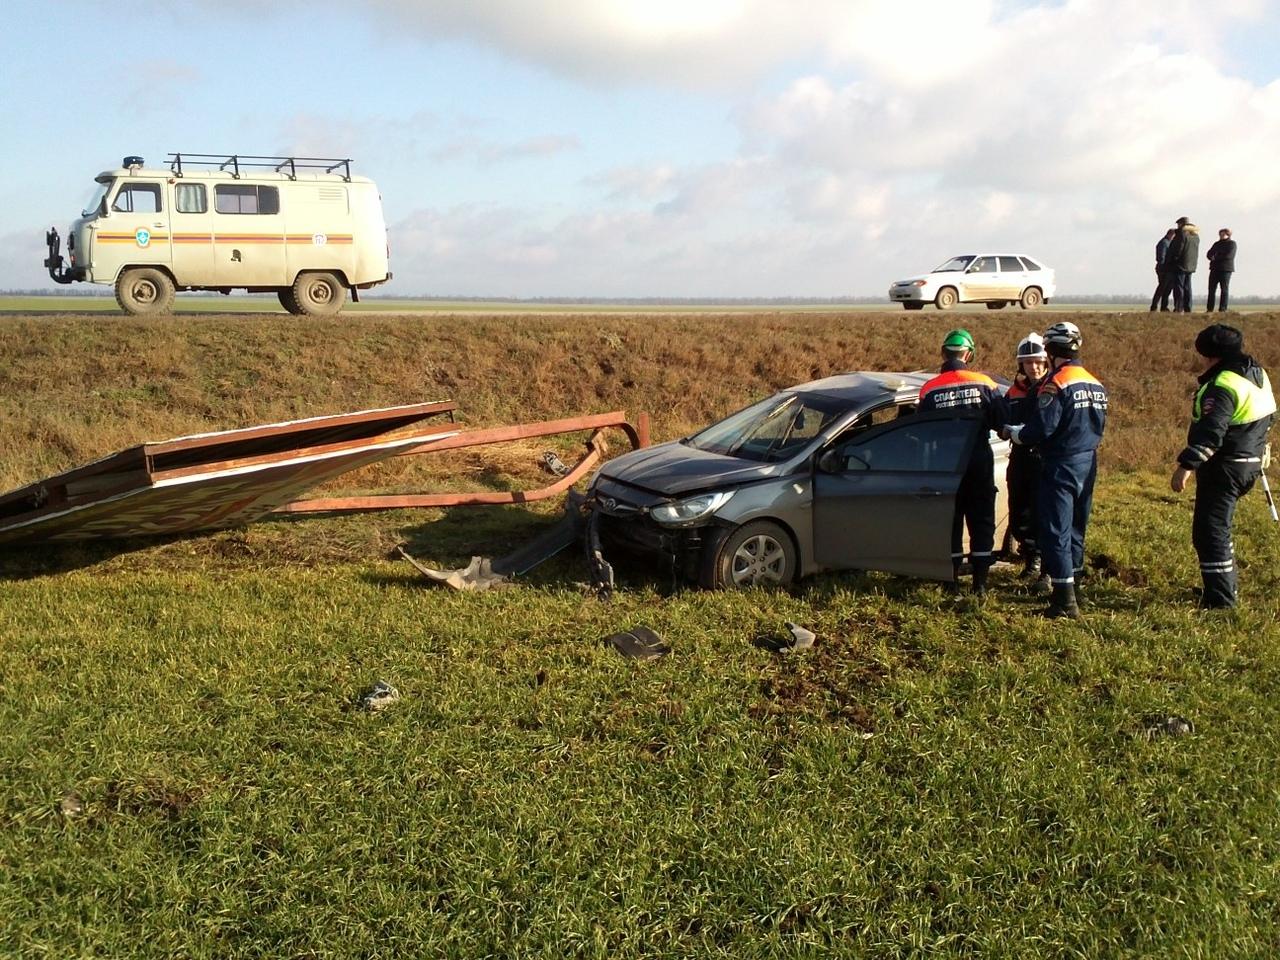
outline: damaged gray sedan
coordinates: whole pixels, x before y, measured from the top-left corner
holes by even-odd
[[[931,373],[859,373],[841,374],[783,390],[686,438],[621,455],[600,468],[590,486],[591,522],[605,551],[653,557],[678,574],[711,589],[785,583],[824,570],[874,570],[938,580],[952,580],[950,533],[958,486],[975,443],[991,443],[995,457],[997,544],[1003,543],[1008,516],[1005,476],[1009,446],[974,420],[916,412],[919,390]]]

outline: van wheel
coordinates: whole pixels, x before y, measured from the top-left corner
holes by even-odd
[[[1020,302],[1021,307],[1028,310],[1040,307],[1043,301],[1043,296],[1041,290],[1035,287],[1029,287],[1023,293]]]
[[[717,589],[741,589],[753,586],[785,586],[794,580],[797,567],[796,549],[787,530],[772,521],[756,520],[738,527],[721,542],[711,564],[709,585]]]
[[[951,287],[943,287],[936,295],[935,303],[937,308],[941,310],[948,310],[953,308],[958,302],[958,294],[955,288]]]
[[[115,296],[120,307],[129,315],[148,315],[171,313],[175,295],[174,284],[167,274],[155,268],[129,268],[120,274],[115,285]]]
[[[278,298],[281,304],[290,314],[299,315],[303,312],[297,301],[294,297],[293,289],[289,287],[281,288],[277,291]]]
[[[291,288],[291,295],[298,308],[298,313],[311,316],[323,316],[337,314],[346,302],[347,290],[335,275],[325,272],[300,273]]]

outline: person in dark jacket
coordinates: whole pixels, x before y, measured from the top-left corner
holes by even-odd
[[[1263,469],[1267,437],[1277,406],[1266,371],[1244,351],[1243,335],[1237,328],[1216,323],[1199,332],[1194,345],[1205,366],[1193,402],[1187,446],[1180,453],[1169,485],[1176,494],[1182,492],[1193,473],[1197,478],[1191,540],[1199,558],[1203,589],[1200,605],[1205,608],[1229,608],[1236,604],[1238,585],[1232,538],[1232,524],[1237,500],[1251,489]]]
[[[1218,232],[1219,239],[1212,244],[1208,251],[1209,271],[1207,302],[1207,312],[1213,312],[1215,308],[1215,292],[1220,289],[1221,296],[1219,310],[1225,312],[1228,308],[1228,294],[1231,277],[1234,270],[1234,261],[1237,245],[1231,238],[1231,230],[1223,227]]]
[[[1037,520],[1036,499],[1040,473],[1040,454],[1036,447],[1014,444],[1010,451],[1006,476],[1009,513],[1009,534],[1018,545],[1025,565],[1021,576],[1034,579],[1036,593],[1050,593],[1049,579],[1042,571],[1040,552],[1037,543]],[[1004,399],[1006,410],[1004,421],[1009,424],[1025,424],[1033,414],[1037,399],[1037,391],[1048,371],[1049,361],[1043,338],[1033,331],[1017,345],[1015,359],[1018,369]]]
[[[1191,276],[1198,266],[1199,236],[1198,227],[1191,223],[1187,217],[1181,217],[1176,221],[1177,233],[1173,239],[1166,257],[1166,262],[1173,274],[1173,292],[1175,304],[1175,311],[1192,312]]]
[[[1156,312],[1158,303],[1161,311],[1168,312],[1170,299],[1173,288],[1173,277],[1166,265],[1167,257],[1171,242],[1177,233],[1176,229],[1170,228],[1157,244],[1155,250],[1155,270],[1157,278],[1157,286],[1151,302],[1150,311]]]
[[[945,411],[961,417],[981,419],[983,425],[957,492],[951,535],[953,582],[958,585],[960,569],[964,558],[963,535],[967,524],[969,534],[969,551],[974,594],[985,595],[989,569],[993,562],[996,492],[994,477],[994,459],[989,439],[989,431],[999,426],[1004,412],[998,384],[986,374],[968,368],[976,353],[974,338],[966,329],[948,331],[941,346],[942,362],[940,373],[921,386],[918,409],[923,413]]]
[[[1081,333],[1071,322],[1058,322],[1049,327],[1043,335],[1052,370],[1038,388],[1032,415],[1025,424],[1003,427],[1000,435],[1018,444],[1038,445],[1042,459],[1040,482],[1037,495],[1038,525],[1037,539],[1045,572],[1050,576],[1052,596],[1046,614],[1050,618],[1080,618],[1075,586],[1084,566],[1084,546],[1097,471],[1097,449],[1103,439],[1109,399],[1104,385],[1080,364]]]

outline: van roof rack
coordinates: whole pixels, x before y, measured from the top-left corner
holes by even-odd
[[[277,172],[286,172],[290,178],[296,180],[299,169],[323,170],[326,174],[341,171],[344,181],[351,182],[350,158],[332,158],[179,153],[169,153],[168,160],[171,171],[178,177],[183,176],[183,166],[215,167],[223,171],[228,171],[237,179],[241,176],[242,168],[254,168],[271,169]]]

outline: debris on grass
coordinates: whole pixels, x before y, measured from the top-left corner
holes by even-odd
[[[783,635],[764,635],[756,639],[755,645],[776,653],[787,653],[807,651],[813,647],[816,640],[816,634],[812,631],[793,622],[785,621]]]
[[[571,472],[571,468],[564,463],[554,451],[546,451],[539,457],[539,464],[548,472],[558,477],[565,477]]]
[[[649,627],[640,626],[628,631],[613,634],[603,639],[605,644],[612,647],[626,658],[644,661],[652,660],[668,655],[671,651],[671,646]]]
[[[1173,737],[1179,737],[1194,734],[1194,725],[1189,719],[1176,715],[1148,717],[1144,722],[1144,738],[1150,741],[1166,736]]]
[[[362,708],[370,712],[380,712],[401,699],[401,694],[395,687],[385,681],[379,680],[360,699],[360,704]]]
[[[79,816],[83,814],[85,810],[85,805],[83,800],[75,791],[69,791],[63,795],[59,803],[59,812],[66,818],[71,819]]]
[[[402,546],[397,546],[397,552],[427,578],[433,582],[461,591],[472,591],[477,592],[508,585],[507,576],[493,571],[493,562],[487,557],[473,556],[467,566],[451,570],[440,570],[428,567],[418,561],[405,551]]]

